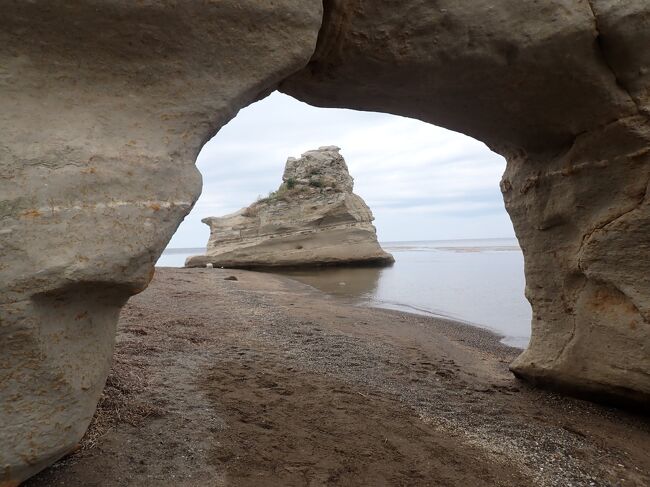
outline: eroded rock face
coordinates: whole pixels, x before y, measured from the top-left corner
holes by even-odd
[[[307,152],[298,159],[288,158],[280,188],[269,196],[231,215],[203,219],[212,229],[206,255],[190,257],[185,264],[189,267],[203,267],[208,263],[219,267],[242,268],[285,267],[360,264],[385,265],[395,261],[391,255],[382,250],[378,242],[372,212],[361,198],[353,192],[353,180],[338,147],[330,146]]]
[[[323,12],[320,0],[281,0],[271,3],[256,0],[209,2],[191,0],[176,2],[111,0],[68,2],[36,1],[4,1],[0,18],[0,304],[0,485],[15,485],[73,449],[90,421],[109,369],[117,317],[128,296],[144,289],[152,276],[155,261],[200,193],[201,178],[193,163],[203,144],[243,106],[273,89],[280,80],[305,65],[313,52]]]
[[[532,339],[528,348],[511,367],[521,377],[576,393],[640,402],[650,400],[650,238],[648,188],[650,173],[649,107],[650,57],[648,53],[650,5],[643,1],[615,2],[609,0],[525,2],[514,0],[459,2],[448,0],[434,2],[408,1],[332,0],[326,3],[325,19],[314,58],[305,69],[282,83],[282,90],[315,105],[371,109],[414,117],[463,132],[483,141],[509,160],[502,184],[505,203],[525,255],[527,295],[533,307]]]
[[[502,182],[502,191],[526,258],[527,296],[533,307],[532,337],[528,348],[510,367],[521,377],[595,399],[599,397],[647,404],[650,394],[650,207],[647,188],[650,180],[650,129],[644,116],[630,116],[579,136],[568,150],[555,156],[510,158]]]
[[[90,420],[108,369],[117,314],[128,296],[146,287],[157,257],[199,193],[200,176],[192,164],[202,144],[241,108],[274,88],[284,78],[283,90],[313,104],[383,111],[414,117],[474,136],[509,160],[501,187],[526,259],[527,293],[534,310],[533,337],[529,348],[512,367],[520,376],[569,389],[640,401],[650,398],[650,286],[648,178],[650,151],[648,128],[650,74],[647,25],[650,6],[645,0],[452,1],[390,0],[327,0],[323,27],[311,63],[297,74],[312,55],[322,17],[320,0],[182,2],[112,0],[65,2],[8,0],[0,13],[0,219],[0,484],[14,485],[72,449]]]

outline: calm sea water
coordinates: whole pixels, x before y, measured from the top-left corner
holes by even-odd
[[[359,303],[427,315],[444,317],[486,328],[504,336],[502,341],[509,345],[524,348],[530,337],[531,308],[524,296],[523,256],[515,239],[484,239],[474,240],[399,242],[386,242],[381,245],[395,256],[396,262],[392,267],[383,268],[353,267],[292,271],[281,273],[331,294],[351,298]],[[157,264],[161,266],[182,266],[187,256],[203,253],[205,249],[172,249],[164,252]]]

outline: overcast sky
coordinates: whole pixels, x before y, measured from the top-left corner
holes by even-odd
[[[265,195],[279,186],[286,159],[325,145],[338,145],[355,180],[355,192],[363,198],[373,211],[380,241],[432,240],[513,237],[514,233],[499,190],[499,182],[505,167],[505,159],[493,153],[483,144],[466,136],[411,119],[384,114],[348,110],[315,108],[277,92],[244,109],[203,148],[196,164],[203,175],[203,192],[192,212],[181,225],[169,244],[169,248],[205,246],[209,235],[208,227],[200,222],[202,218],[230,213],[250,204],[260,195]]]

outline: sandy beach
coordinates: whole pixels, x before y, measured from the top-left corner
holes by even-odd
[[[285,277],[245,271],[159,268],[148,290],[132,298],[121,314],[113,368],[92,426],[77,451],[27,482],[27,486],[350,486],[528,486],[650,486],[650,422],[647,417],[535,389],[515,379],[506,366],[520,351],[500,344],[497,335],[462,324],[400,312],[355,306]]]

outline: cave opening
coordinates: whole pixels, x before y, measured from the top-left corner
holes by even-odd
[[[504,208],[499,183],[506,161],[475,139],[422,121],[383,113],[315,107],[275,91],[267,97],[243,109],[204,146],[196,162],[203,176],[203,191],[193,210],[171,239],[157,266],[182,266],[188,256],[204,253],[211,232],[201,219],[230,214],[266,197],[279,187],[285,160],[322,146],[339,146],[354,180],[354,192],[364,199],[374,213],[379,243],[396,257],[395,265],[388,267],[336,267],[282,270],[283,274],[332,294],[354,299],[359,302],[419,314],[440,316],[490,329],[503,336],[504,343],[524,349],[530,337],[531,308],[524,295],[525,282],[523,256],[516,240],[511,222]]]

